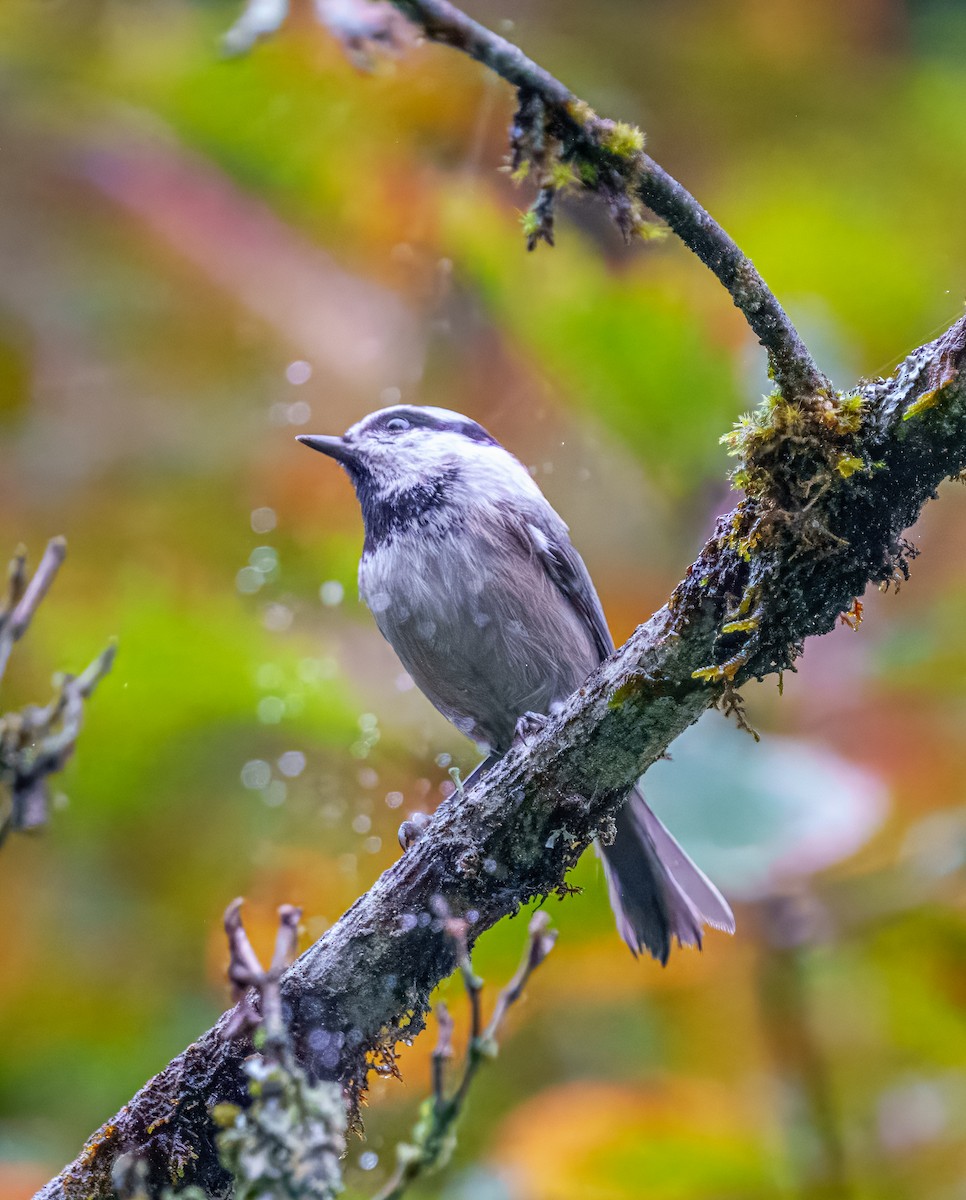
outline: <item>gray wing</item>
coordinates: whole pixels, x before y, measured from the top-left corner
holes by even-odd
[[[518,513],[519,525],[515,531],[543,567],[548,577],[578,615],[590,634],[601,661],[613,652],[614,646],[599,599],[588,571],[581,557],[570,541],[568,528],[548,504],[546,510]]]

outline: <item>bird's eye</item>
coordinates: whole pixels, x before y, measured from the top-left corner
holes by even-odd
[[[410,422],[403,417],[394,417],[387,421],[385,427],[388,432],[400,432],[410,429]]]

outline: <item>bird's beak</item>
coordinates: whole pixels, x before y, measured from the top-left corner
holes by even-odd
[[[343,438],[338,436],[316,435],[297,435],[297,440],[311,448],[329,456],[343,464],[349,464],[356,461],[357,455],[345,442]]]

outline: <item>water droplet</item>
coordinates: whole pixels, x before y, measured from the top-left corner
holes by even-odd
[[[363,834],[368,833],[371,828],[372,823],[370,817],[364,814],[358,814],[353,819],[351,824],[353,831],[359,834]]]
[[[312,368],[310,364],[303,360],[295,360],[288,365],[285,372],[286,379],[290,384],[298,386],[308,382],[312,375]]]
[[[255,675],[256,682],[259,688],[266,690],[280,688],[285,678],[281,669],[276,663],[266,663],[259,666]]]
[[[377,1154],[372,1151],[364,1151],[359,1158],[359,1165],[362,1170],[368,1171],[374,1169],[378,1164],[379,1159]]]
[[[249,564],[266,576],[276,571],[278,567],[278,552],[273,546],[259,546],[253,549],[249,557]]]
[[[378,782],[378,774],[370,766],[359,770],[357,777],[361,786],[365,788],[372,788],[376,786]]]
[[[278,724],[283,718],[285,711],[284,701],[278,696],[270,695],[259,700],[256,710],[259,721],[265,724]]]
[[[266,605],[262,617],[262,623],[269,632],[284,632],[291,627],[294,616],[293,611],[287,606],[277,602]]]
[[[297,672],[300,681],[306,684],[316,684],[322,680],[334,677],[337,673],[337,664],[333,658],[315,658],[307,657],[299,661]]]
[[[263,760],[251,760],[243,766],[241,773],[241,782],[245,788],[256,790],[266,788],[271,780],[271,766]]]
[[[277,524],[277,517],[275,512],[272,508],[265,506],[254,509],[251,513],[250,520],[253,532],[258,533],[268,533],[275,529]]]
[[[236,578],[236,589],[243,594],[254,594],[261,588],[265,580],[263,573],[254,567],[247,566],[238,571]]]
[[[278,767],[281,773],[289,778],[299,777],[306,765],[306,758],[303,752],[296,750],[284,752],[278,759]]]
[[[376,715],[371,713],[362,713],[358,719],[358,726],[364,731],[374,731],[378,726],[378,719]]]
[[[319,592],[322,603],[327,606],[332,607],[339,605],[342,601],[344,596],[344,587],[339,581],[333,580],[324,582],[321,586]]]
[[[441,753],[435,757],[435,761],[436,765],[441,768],[445,768],[449,766],[452,760],[451,755],[447,753]]]
[[[392,791],[386,794],[385,801],[388,807],[392,809],[398,808],[402,805],[404,798],[403,793],[396,791]]]
[[[311,419],[311,409],[308,403],[304,401],[297,401],[288,407],[287,414],[287,420],[290,425],[304,425]]]
[[[262,793],[262,797],[265,804],[271,807],[275,807],[279,806],[285,802],[287,795],[287,786],[283,781],[275,779],[271,781]]]
[[[363,847],[366,852],[371,854],[378,853],[382,845],[382,839],[378,836],[373,835],[364,840]]]

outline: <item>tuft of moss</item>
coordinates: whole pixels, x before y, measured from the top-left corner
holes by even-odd
[[[578,98],[574,97],[566,104],[566,110],[569,116],[578,124],[585,127],[597,119],[597,115],[593,108],[586,102]]]
[[[906,408],[903,413],[902,420],[906,421],[919,416],[924,412],[933,407],[937,404],[943,388],[936,388],[924,394]]]
[[[579,166],[579,173],[581,182],[587,187],[594,190],[597,186],[599,181],[599,174],[597,168],[591,163],[587,161],[582,161]]]
[[[632,158],[643,151],[645,143],[645,133],[638,127],[618,120],[604,130],[601,137],[601,144],[603,148],[615,155],[624,158]]]
[[[553,187],[558,190],[564,190],[570,187],[580,184],[582,180],[571,164],[558,159],[551,166],[549,171],[550,181]]]
[[[538,214],[532,209],[530,209],[520,215],[520,223],[524,234],[528,239],[537,235],[540,227],[540,220]]]
[[[863,459],[854,455],[844,454],[836,462],[835,467],[839,475],[843,478],[848,478],[856,472],[864,470],[866,465]]]
[[[759,624],[759,620],[757,616],[752,616],[747,618],[728,622],[721,627],[721,633],[728,634],[743,632],[751,632],[757,629]]]
[[[666,240],[670,232],[667,226],[657,222],[644,220],[640,220],[635,227],[635,233],[642,240],[648,242],[652,241],[659,242]]]

